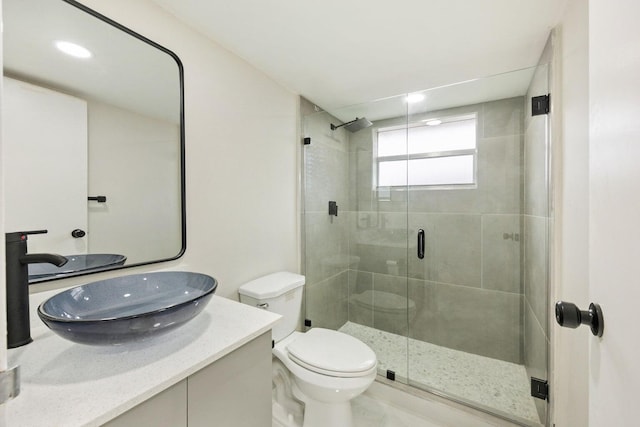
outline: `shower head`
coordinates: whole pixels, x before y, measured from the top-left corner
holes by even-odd
[[[372,122],[364,117],[360,118],[356,118],[355,120],[338,125],[330,124],[331,130],[335,130],[341,127],[344,127],[351,132],[356,132],[362,129],[372,126]]]

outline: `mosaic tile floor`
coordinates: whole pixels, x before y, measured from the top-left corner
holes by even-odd
[[[407,376],[407,352],[409,356],[409,378],[412,384],[418,384],[428,388],[438,390],[465,400],[537,423],[539,419],[533,399],[530,395],[529,379],[524,368],[525,366],[447,348],[416,340],[404,337],[347,321],[339,330],[362,340],[375,351],[379,361],[379,372],[384,372],[388,369],[395,370],[397,379],[406,382]]]

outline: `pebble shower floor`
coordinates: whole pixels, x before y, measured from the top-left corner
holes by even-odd
[[[398,335],[347,321],[339,330],[363,341],[375,351],[379,362],[379,372],[384,372],[388,369],[395,370],[396,378],[406,382],[407,376],[407,360],[409,360],[408,372],[410,384],[435,389],[504,414],[514,416],[530,422],[540,422],[533,398],[531,397],[529,380],[524,366],[504,361],[451,349],[412,339]]]

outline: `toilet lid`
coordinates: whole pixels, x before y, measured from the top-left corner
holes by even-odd
[[[349,335],[337,331],[320,328],[313,328],[300,336],[287,346],[289,358],[301,366],[318,373],[340,377],[355,377],[367,375],[376,365],[377,361],[375,353],[363,342]]]

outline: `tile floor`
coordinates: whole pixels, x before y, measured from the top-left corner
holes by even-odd
[[[361,395],[352,401],[352,408],[355,427],[442,427],[442,424],[437,424],[417,415],[393,406],[387,403],[365,395]]]
[[[397,379],[406,382],[407,376],[407,352],[409,356],[409,378],[412,384],[418,384],[427,388],[442,391],[462,399],[534,422],[540,422],[533,399],[530,395],[529,382],[524,366],[512,363],[447,348],[412,339],[382,331],[347,321],[339,330],[358,338],[369,345],[377,354],[382,372],[392,368],[396,373]],[[436,426],[423,420],[419,421],[412,419],[410,414],[392,412],[390,416],[398,418],[390,424],[380,420],[386,419],[375,415],[376,411],[362,411],[366,396],[353,402],[358,426]]]

